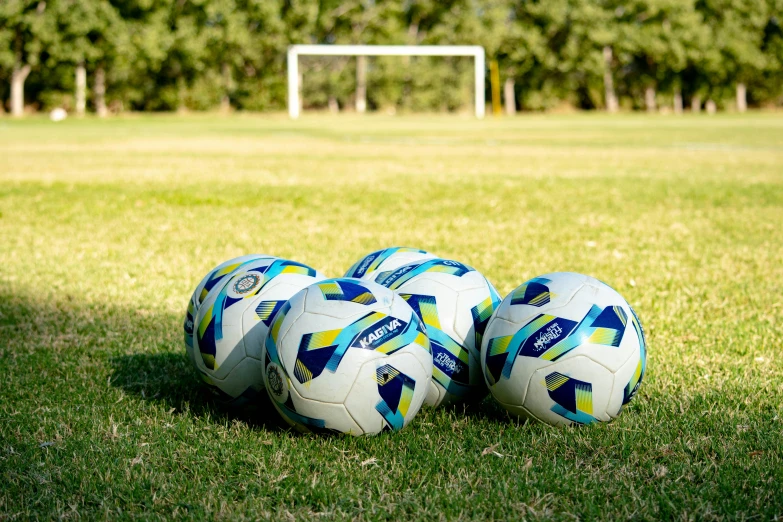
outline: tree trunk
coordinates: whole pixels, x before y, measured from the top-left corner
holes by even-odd
[[[707,113],[711,115],[716,113],[717,109],[716,104],[712,99],[709,99],[705,104],[705,108]]]
[[[737,110],[741,113],[746,112],[747,108],[747,96],[746,85],[743,83],[738,83],[736,87],[736,100]]]
[[[515,85],[515,81],[511,76],[505,79],[503,91],[504,91],[504,99],[505,113],[508,115],[512,115],[516,114]]]
[[[224,93],[221,99],[220,107],[220,111],[226,113],[230,112],[231,108],[229,92],[232,90],[232,83],[231,70],[229,64],[224,62],[221,66],[221,71],[223,82]]]
[[[75,75],[75,109],[77,116],[84,116],[86,108],[86,85],[87,81],[86,74],[86,69],[84,63],[80,63],[76,66]]]
[[[611,65],[612,65],[613,54],[611,46],[605,46],[603,49],[604,64],[605,62],[604,73],[605,101],[606,109],[609,113],[615,113],[618,111],[619,105],[613,83],[612,69]]]
[[[648,113],[652,113],[656,112],[656,94],[655,89],[652,85],[645,88],[645,103],[646,109]]]
[[[339,105],[336,98],[332,95],[331,94],[328,98],[328,106],[329,112],[334,113],[338,113],[339,111]]]
[[[180,76],[177,80],[177,112],[182,114],[187,112],[186,99],[186,84],[184,79]]]
[[[683,99],[681,89],[677,88],[674,93],[674,112],[679,115],[683,113]]]
[[[696,95],[694,95],[691,100],[691,112],[694,113],[699,113],[701,110],[701,100],[700,96]]]
[[[102,66],[98,66],[94,75],[94,87],[93,91],[94,97],[94,102],[97,115],[101,118],[105,118],[108,113],[105,98],[105,72]]]
[[[19,117],[23,116],[24,110],[24,84],[26,79],[30,72],[31,68],[30,64],[21,65],[18,60],[14,65],[12,72],[11,83],[11,114],[15,117]]]
[[[357,56],[356,71],[357,82],[356,93],[356,103],[355,107],[357,113],[365,113],[367,108],[366,89],[367,57],[365,56]]]

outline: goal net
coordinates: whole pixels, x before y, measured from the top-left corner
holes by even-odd
[[[293,45],[288,48],[287,59],[288,87],[288,110],[291,118],[299,118],[302,105],[302,77],[299,66],[300,56],[317,56],[340,57],[355,56],[360,66],[357,70],[357,97],[356,104],[358,112],[363,112],[366,106],[366,57],[379,56],[417,57],[421,56],[438,57],[472,57],[474,72],[474,105],[476,118],[483,118],[485,113],[485,52],[482,46],[416,45]]]

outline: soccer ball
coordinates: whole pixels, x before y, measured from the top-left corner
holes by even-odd
[[[337,278],[313,284],[290,299],[278,313],[266,341],[263,353],[265,387],[276,408],[288,423],[303,431],[334,431],[354,435],[375,434],[385,430],[399,430],[408,424],[420,409],[430,384],[432,372],[432,357],[429,341],[416,314],[403,299],[384,287],[353,278]]]
[[[276,314],[290,297],[313,282],[326,278],[311,267],[293,261],[272,257],[262,257],[245,263],[219,284],[214,286],[200,306],[196,315],[193,352],[195,365],[203,379],[221,399],[231,402],[241,397],[251,398],[263,388],[262,362],[262,347],[270,326]]]
[[[610,421],[620,414],[622,406],[631,400],[641,384],[646,367],[646,344],[641,323],[625,299],[609,286],[591,277],[574,273],[551,273],[529,280],[505,298],[488,323],[481,350],[482,369],[488,386],[494,398],[507,410],[520,416],[556,425],[587,424],[597,421]]]
[[[443,259],[433,259],[402,266],[395,270],[375,273],[375,282],[395,291],[415,310],[426,326],[426,331],[431,343],[433,358],[433,380],[425,402],[429,405],[436,406],[481,399],[487,392],[480,366],[480,346],[486,324],[494,310],[500,304],[500,297],[492,285],[483,275],[472,268],[456,261]]]
[[[215,267],[199,282],[188,303],[185,316],[184,325],[184,341],[186,350],[188,357],[192,364],[196,365],[195,353],[193,347],[193,336],[195,319],[199,308],[211,289],[216,286],[220,286],[236,270],[245,264],[258,259],[267,258],[272,259],[274,257],[260,254],[252,254],[234,258],[224,262]]]
[[[359,278],[365,280],[372,280],[374,272],[393,270],[403,265],[414,262],[437,258],[436,256],[420,249],[404,247],[392,247],[373,252],[365,256],[352,266],[346,273],[344,277],[350,277]]]

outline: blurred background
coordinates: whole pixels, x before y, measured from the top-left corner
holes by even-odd
[[[286,48],[292,44],[467,44],[484,46],[487,54],[487,100],[496,112],[586,109],[617,111],[745,110],[749,107],[783,106],[783,0],[548,0],[544,1],[466,0],[0,0],[0,111],[16,114],[62,108],[76,114],[93,111],[102,116],[126,111],[283,110],[286,102]],[[473,93],[472,60],[454,57],[302,57],[300,62],[304,109],[340,111],[356,109],[357,74],[366,85],[366,109],[388,113],[417,111],[470,112]]]

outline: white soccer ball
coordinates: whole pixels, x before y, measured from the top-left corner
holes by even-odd
[[[338,278],[315,283],[292,297],[278,314],[265,343],[264,356],[264,382],[272,402],[285,420],[302,431],[334,431],[354,435],[375,434],[385,430],[401,430],[417,414],[429,389],[432,372],[432,358],[429,341],[416,314],[401,297],[381,286],[353,278]]]
[[[184,330],[184,343],[188,357],[192,364],[196,364],[195,353],[193,347],[193,335],[195,319],[202,302],[205,300],[209,292],[213,287],[218,286],[222,287],[222,283],[233,274],[235,270],[252,261],[260,259],[276,259],[275,257],[261,254],[252,254],[234,258],[226,261],[218,265],[208,272],[206,276],[199,282],[190,299],[187,307],[183,326]]]
[[[505,409],[520,416],[556,425],[587,424],[597,421],[609,421],[618,416],[623,406],[632,399],[643,379],[646,365],[646,346],[643,329],[635,313],[623,297],[605,283],[591,277],[574,273],[551,273],[527,281],[505,298],[488,322],[481,349],[481,360],[484,377],[493,396]]]
[[[483,399],[487,392],[480,366],[480,346],[486,324],[494,310],[500,304],[500,297],[490,282],[478,271],[457,261],[442,259],[432,259],[405,265],[394,270],[374,273],[376,282],[399,293],[417,313],[424,323],[431,343],[433,358],[433,379],[426,401],[427,405],[436,406]]]
[[[49,113],[50,120],[54,122],[58,122],[62,121],[66,119],[68,115],[66,110],[60,107],[54,109]]]
[[[232,401],[241,397],[251,398],[263,388],[262,347],[275,315],[291,296],[314,282],[326,279],[323,275],[307,265],[288,260],[271,257],[263,257],[244,263],[210,290],[196,313],[193,347],[195,365],[205,382],[224,400]]]
[[[346,273],[343,277],[350,277],[359,278],[363,280],[373,280],[375,273],[392,270],[406,264],[436,258],[436,256],[420,249],[405,247],[391,247],[370,253],[355,263]]]

